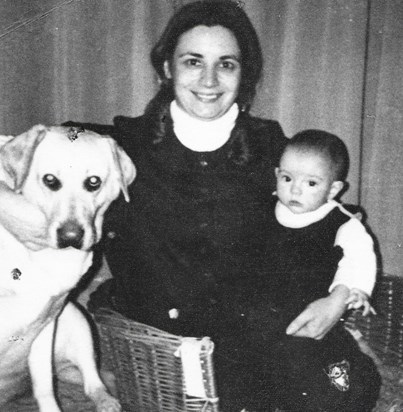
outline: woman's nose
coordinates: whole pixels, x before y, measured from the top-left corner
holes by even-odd
[[[217,85],[218,84],[218,80],[217,71],[215,67],[206,67],[203,71],[201,81],[202,81],[202,85],[206,87],[213,87]]]

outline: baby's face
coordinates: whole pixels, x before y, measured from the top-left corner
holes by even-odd
[[[281,159],[279,168],[276,169],[277,185],[277,195],[280,201],[290,210],[294,213],[299,214],[314,211],[335,196],[333,188],[333,178],[331,169],[329,163],[325,157],[319,154],[299,150],[292,148],[286,150]]]

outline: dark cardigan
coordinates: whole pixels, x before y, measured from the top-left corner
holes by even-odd
[[[93,294],[89,306],[91,311],[101,306],[110,306],[129,317],[175,333],[190,335],[215,335],[220,329],[219,324],[230,325],[229,319],[240,317],[238,301],[242,296],[242,287],[253,280],[260,268],[259,259],[267,231],[268,207],[275,184],[274,170],[286,141],[278,122],[255,118],[241,112],[229,141],[217,151],[200,153],[191,151],[180,144],[173,132],[169,111],[158,110],[137,118],[115,117],[113,126],[83,125],[98,132],[112,135],[132,158],[139,173],[129,189],[131,204],[125,203],[122,198],[112,204],[105,218],[103,249],[114,278]],[[180,313],[177,319],[172,319],[172,308]]]

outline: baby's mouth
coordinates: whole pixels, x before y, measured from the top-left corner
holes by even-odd
[[[289,206],[296,207],[301,207],[303,206],[301,202],[300,204],[300,202],[295,200],[291,200],[290,202],[289,200]]]

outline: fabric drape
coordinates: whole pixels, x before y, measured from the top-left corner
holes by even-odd
[[[260,83],[252,113],[267,118],[279,120],[288,136],[307,128],[320,128],[339,135],[347,143],[351,157],[350,188],[344,198],[346,202],[360,203],[368,213],[368,222],[378,239],[383,259],[383,270],[389,274],[402,275],[403,211],[402,207],[403,177],[401,132],[402,128],[403,44],[402,38],[403,2],[394,0],[233,0],[246,10],[256,28],[261,41],[265,63],[264,76]],[[193,0],[43,0],[39,2],[2,0],[0,6],[0,134],[18,134],[36,123],[57,124],[70,119],[78,121],[109,123],[116,114],[138,116],[158,88],[158,81],[149,61],[149,52],[175,9]]]

